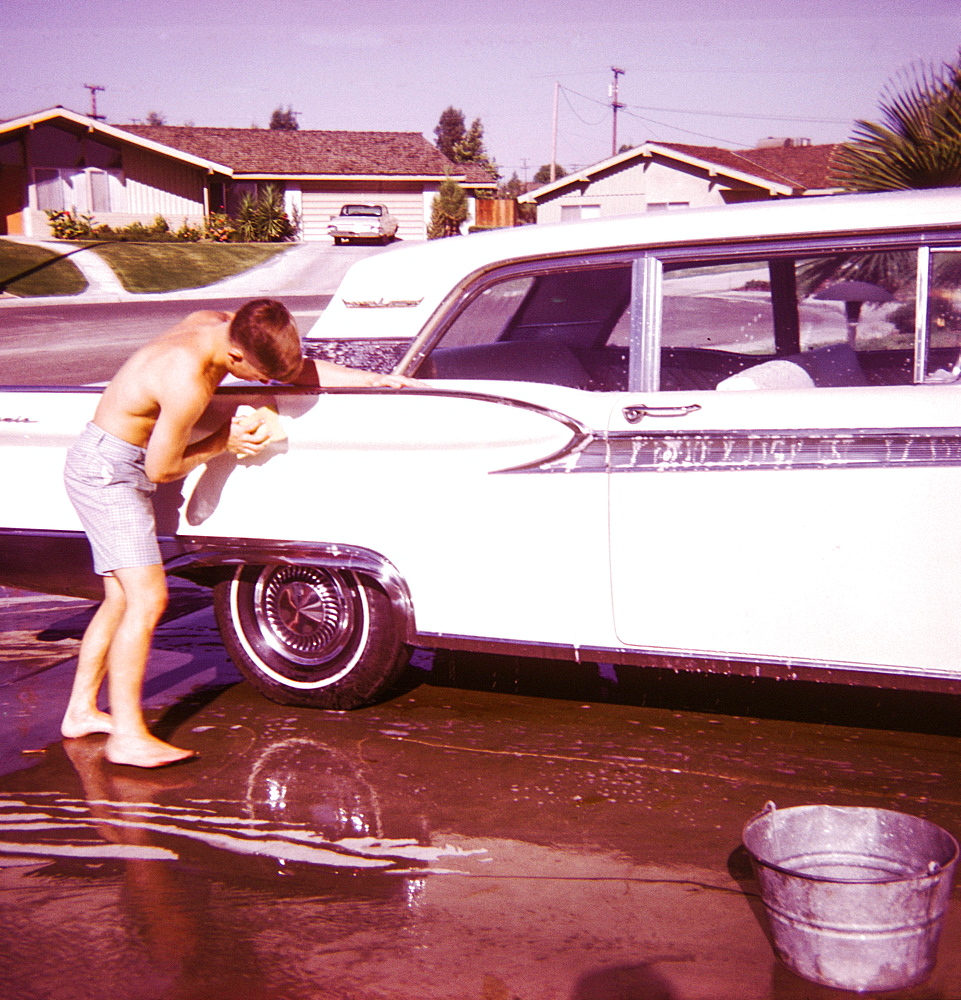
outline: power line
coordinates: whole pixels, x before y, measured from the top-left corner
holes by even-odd
[[[689,109],[671,108],[621,104],[622,108],[692,115],[697,116],[761,120],[826,124],[851,124],[850,120],[768,114],[732,112],[704,111]],[[608,103],[560,86],[565,95],[570,94],[605,107],[610,107]]]
[[[737,146],[743,144],[733,140],[709,135],[667,124],[637,114],[631,111],[629,106],[621,104],[621,108],[632,117],[665,128],[671,129],[714,141]],[[601,121],[595,122],[588,122],[576,112],[567,95],[568,89],[559,85],[559,89],[564,92],[565,100],[578,119],[585,124],[593,126],[601,124]],[[589,101],[608,107],[606,103],[573,91],[568,92]],[[611,154],[616,155],[616,147]]]
[[[604,103],[569,90],[561,85],[559,90],[563,93],[566,102],[573,113],[583,124],[593,127],[600,125],[606,116],[606,111],[607,105]],[[605,108],[605,113],[601,118],[596,121],[588,121],[582,117],[574,107],[567,95],[569,93],[573,94],[576,96],[581,97],[594,103],[602,104]]]
[[[683,109],[631,105],[629,106],[641,110],[686,114],[697,116],[762,120],[826,124],[851,124],[850,119],[833,119],[810,117],[761,114],[749,113],[696,111]]]
[[[626,109],[626,113],[632,117],[660,127],[682,132],[688,135],[696,136],[703,139],[707,139],[735,146],[742,146],[743,143],[727,138],[723,138],[683,128],[638,115]]]

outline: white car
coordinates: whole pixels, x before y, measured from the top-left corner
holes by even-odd
[[[395,236],[398,229],[398,222],[394,216],[390,214],[385,206],[380,204],[344,204],[337,216],[333,216],[328,226],[328,233],[333,239],[335,245],[356,240],[374,241],[387,245]]]
[[[961,530],[961,195],[954,191],[810,198],[523,229],[437,241],[364,260],[351,269],[313,336],[312,347],[349,362],[352,350],[395,357],[395,369],[427,381],[424,390],[236,388],[219,391],[208,420],[221,420],[238,402],[276,404],[289,439],[256,460],[219,459],[158,494],[158,516],[169,571],[211,584],[225,645],[249,680],[275,700],[340,709],[362,704],[390,689],[410,645],[603,663],[961,691]],[[0,437],[8,481],[23,484],[0,499],[0,583],[75,590],[90,556],[59,482],[63,451],[94,410],[97,392],[11,389],[0,394]]]

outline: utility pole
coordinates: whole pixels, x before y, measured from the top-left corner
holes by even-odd
[[[555,81],[553,101],[552,130],[552,141],[549,173],[550,181],[552,184],[556,179],[557,141],[558,109],[559,82]]]
[[[624,74],[626,70],[612,66],[611,71],[615,75],[610,90],[613,124],[612,133],[612,157],[616,155],[617,151],[617,111],[625,106],[618,101],[618,80],[619,76]]]
[[[91,111],[89,117],[99,121],[105,120],[105,116],[97,113],[97,92],[106,90],[104,86],[96,85],[84,84],[85,88],[91,92]]]

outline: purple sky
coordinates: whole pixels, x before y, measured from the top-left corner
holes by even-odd
[[[912,63],[935,64],[956,58],[961,42],[961,1],[947,0],[794,0],[783,15],[783,5],[753,0],[522,0],[506,3],[459,0],[158,0],[149,6],[117,0],[6,0],[0,42],[0,118],[9,118],[59,104],[87,113],[91,107],[87,83],[106,87],[97,96],[99,113],[120,126],[159,111],[169,124],[243,127],[268,124],[273,108],[292,105],[303,129],[419,131],[430,140],[441,111],[451,103],[485,125],[486,146],[506,176],[531,174],[550,158],[553,87],[559,82],[558,161],[569,168],[610,156],[612,133],[608,90],[614,65],[626,71],[619,81],[618,144],[654,140],[752,147],[763,136],[805,136],[818,143],[848,139],[855,118],[876,118],[878,96],[888,82]]]

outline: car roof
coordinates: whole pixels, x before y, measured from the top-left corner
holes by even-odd
[[[395,248],[354,263],[310,334],[316,337],[414,337],[447,293],[468,276],[504,262],[630,248],[652,248],[796,236],[806,237],[864,232],[895,232],[902,230],[961,228],[961,188],[919,191],[803,197],[596,219],[590,221],[531,225]]]

